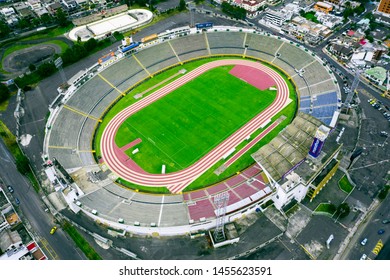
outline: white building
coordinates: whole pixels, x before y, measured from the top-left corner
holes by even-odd
[[[32,10],[36,10],[40,8],[42,7],[40,6],[42,6],[40,1],[38,0],[28,0],[27,5],[28,3],[28,5]]]
[[[61,3],[69,10],[75,9],[77,7],[77,3],[73,0],[61,0]]]
[[[323,25],[331,29],[342,23],[343,19],[344,18],[336,16],[329,14],[328,14],[321,12],[317,12],[316,14],[318,21],[322,23],[322,25]]]
[[[307,193],[308,189],[305,185],[301,183],[301,177],[297,174],[293,172],[286,176],[286,181],[281,185],[279,185],[275,188],[277,189],[276,193],[272,198],[277,209],[281,209],[281,208],[289,203],[294,199],[299,202],[303,200]]]
[[[13,15],[15,15],[15,10],[11,7],[7,8],[4,8],[0,10],[0,13],[5,17],[9,17]]]
[[[374,56],[374,52],[370,51],[359,51],[357,52],[356,52],[352,55],[351,60],[352,64],[356,66],[365,66],[367,62],[371,62]]]
[[[287,20],[291,20],[291,18],[293,14],[292,12],[288,13],[283,13],[278,11],[268,10],[265,14],[263,18],[264,21],[273,25],[280,26],[282,26]]]

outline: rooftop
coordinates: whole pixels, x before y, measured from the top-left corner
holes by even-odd
[[[375,67],[370,69],[369,69],[365,71],[365,73],[371,76],[380,81],[385,81],[386,77],[386,69],[385,69],[381,67]]]
[[[268,173],[275,181],[281,180],[285,174],[294,168],[305,159],[308,153],[314,137],[318,128],[321,124],[320,121],[309,115],[300,112],[293,122],[289,125],[276,137],[269,143],[261,148],[256,152],[252,156]]]
[[[323,147],[320,155],[316,159],[310,156],[306,157],[304,161],[293,171],[300,175],[302,179],[306,184],[311,182],[313,180],[319,175],[325,164],[329,162],[333,155],[341,146],[336,141],[338,134],[332,131],[328,136]]]

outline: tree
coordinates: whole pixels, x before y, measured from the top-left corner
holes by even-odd
[[[90,38],[89,40],[84,43],[84,47],[87,52],[91,52],[92,51],[97,47],[98,43],[95,38]]]
[[[31,25],[30,21],[24,18],[23,18],[19,20],[17,26],[19,27],[17,28],[24,29],[30,27]]]
[[[366,38],[370,43],[374,42],[374,40],[373,36],[369,35],[367,35]]]
[[[244,20],[246,17],[246,11],[244,8],[236,7],[224,1],[221,5],[222,11],[223,12],[233,17],[234,18]]]
[[[44,14],[41,16],[41,20],[44,25],[46,25],[50,23],[53,19],[52,18],[49,14]]]
[[[26,174],[30,172],[29,161],[27,157],[25,156],[18,156],[20,157],[16,158],[16,165],[17,169],[20,173],[25,175]]]
[[[343,13],[343,17],[346,19],[353,15],[353,13],[354,13],[352,8],[346,8]]]
[[[381,200],[385,199],[387,195],[390,188],[390,185],[386,185],[380,192],[379,191],[378,198]]]
[[[5,84],[1,83],[0,84],[0,103],[7,100],[9,98],[10,94],[8,87]]]
[[[41,25],[41,20],[38,18],[33,18],[31,22],[31,23],[33,26],[37,26]]]
[[[37,72],[40,77],[45,78],[50,76],[54,73],[55,73],[57,69],[53,63],[43,63],[38,67]]]
[[[29,67],[28,67],[31,72],[35,71],[36,70],[36,66],[34,64],[30,64]]]
[[[7,24],[1,20],[0,23],[0,38],[3,38],[8,36],[11,30]]]
[[[335,214],[337,218],[343,218],[347,216],[350,212],[350,208],[348,204],[344,202],[345,203],[342,203],[338,206]]]
[[[180,0],[178,8],[179,11],[184,11],[186,8],[186,4],[185,0]]]
[[[56,15],[57,21],[59,25],[64,27],[68,25],[69,24],[69,20],[68,22],[67,17],[64,11],[60,8],[59,8],[56,13]]]

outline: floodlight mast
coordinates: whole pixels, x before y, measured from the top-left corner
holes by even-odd
[[[229,200],[229,194],[228,192],[224,192],[214,196],[214,203],[216,207],[216,217],[217,215],[216,224],[216,228],[214,232],[214,241],[217,243],[225,240],[225,235],[224,231],[225,219],[227,204]]]

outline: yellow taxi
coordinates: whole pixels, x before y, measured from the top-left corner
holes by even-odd
[[[54,234],[56,232],[57,228],[55,225],[54,227],[52,227],[51,231],[50,229],[50,234]]]

